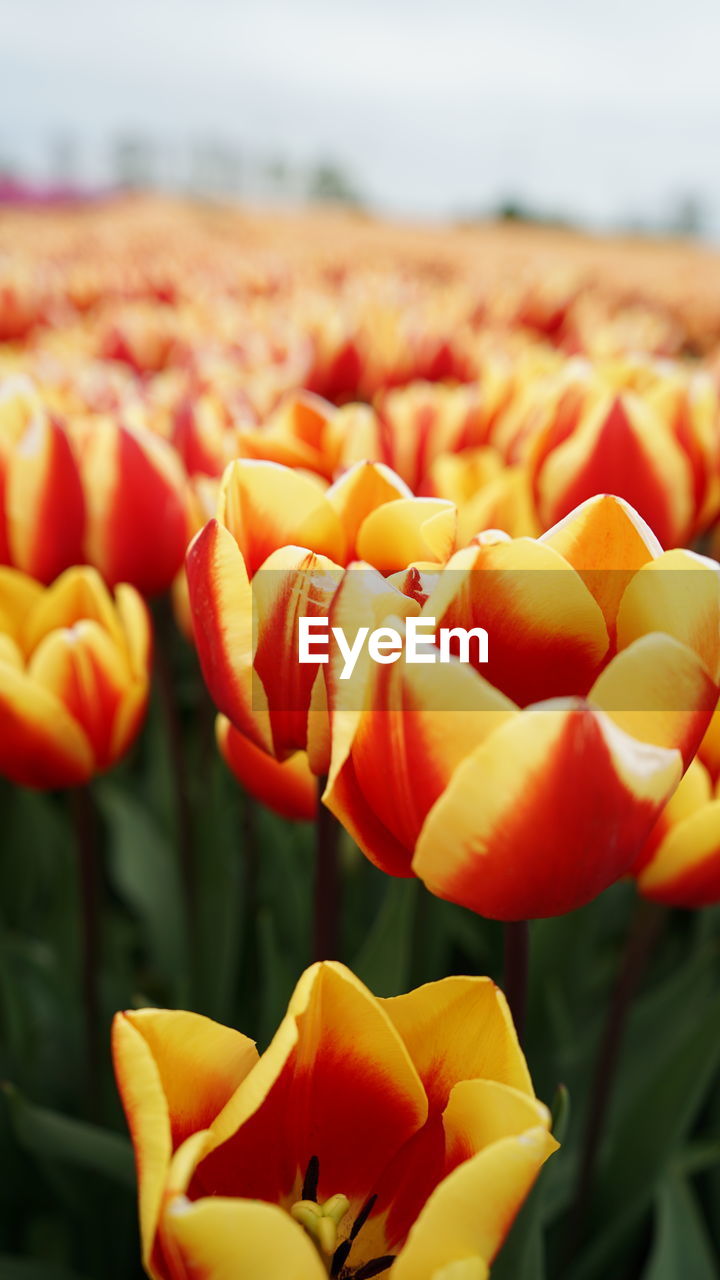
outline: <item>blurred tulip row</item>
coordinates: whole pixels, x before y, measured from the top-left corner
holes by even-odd
[[[720,1276],[720,566],[720,312],[693,273],[649,272],[626,246],[580,255],[577,243],[522,241],[523,257],[499,235],[496,258],[466,230],[396,238],[391,229],[299,217],[295,223],[139,203],[71,214],[9,215],[0,224],[0,764],[6,836],[0,856],[0,1142],[10,1176],[0,1191],[0,1275],[12,1280],[191,1280],[372,1280],[578,1280]],[[426,618],[443,628],[487,628],[490,661],[378,665],[362,654],[348,682],[336,657],[298,665],[299,618],[323,619],[345,633]]]

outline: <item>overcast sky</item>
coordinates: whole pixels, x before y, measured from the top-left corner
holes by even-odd
[[[686,195],[702,200],[712,232],[720,237],[720,5],[717,0],[555,0],[186,0],[0,0],[0,159],[36,176],[46,175],[56,140],[74,139],[79,173],[96,181],[106,176],[112,139],[137,132],[155,140],[177,161],[196,142],[216,137],[251,157],[283,157],[296,166],[327,158],[339,161],[371,204],[393,212],[431,217],[480,211],[509,196],[601,226],[630,221],[660,224]]]

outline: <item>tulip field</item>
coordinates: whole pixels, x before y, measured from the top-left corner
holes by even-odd
[[[327,209],[263,214],[225,205],[134,197],[68,206],[0,209],[0,1280],[675,1280],[720,1280],[720,507],[720,254],[688,243],[594,238],[560,229],[508,225],[406,226]]]

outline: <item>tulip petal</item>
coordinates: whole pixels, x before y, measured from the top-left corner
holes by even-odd
[[[405,1047],[385,1012],[362,984],[342,964],[326,963],[314,966],[303,975],[290,1002],[287,1015],[262,1059],[210,1128],[206,1157],[199,1163],[190,1193],[196,1196],[210,1191],[288,1204],[298,1197],[311,1156],[319,1159],[319,1198],[343,1193],[355,1204],[362,1203],[395,1152],[426,1122],[427,1098]]]
[[[693,908],[715,905],[720,901],[720,798],[703,805],[669,830],[638,878],[638,889],[646,897],[671,906]]]
[[[153,595],[168,589],[181,566],[189,535],[189,501],[186,481],[179,458],[167,442],[145,428],[98,420],[84,442],[81,457],[88,507],[87,550],[90,561],[98,567],[109,585],[128,581],[144,594]]]
[[[26,674],[15,667],[2,663],[0,667],[0,775],[18,784],[39,788],[55,788],[79,785],[88,781],[94,771],[93,751],[85,732],[53,694],[39,685]]]
[[[718,691],[700,660],[693,651],[670,636],[654,632],[642,636],[616,655],[598,678],[589,694],[589,702],[603,710],[624,731],[638,740],[665,747],[675,747],[681,750],[686,766],[693,757],[709,724],[718,700]]]
[[[144,601],[137,591],[127,584],[119,584],[115,591],[117,613],[123,630],[131,671],[139,679],[146,680],[152,656],[152,630],[149,613]]]
[[[318,784],[310,769],[306,753],[300,752],[280,763],[258,747],[236,729],[226,717],[219,715],[216,722],[216,733],[219,749],[226,763],[237,780],[257,799],[283,817],[298,821],[311,821],[316,815]]]
[[[497,728],[518,712],[514,705],[469,667],[454,661],[441,665],[408,665],[401,661],[392,666],[372,666],[366,696],[368,711],[333,713],[331,767],[324,802],[337,815],[369,858],[389,874],[411,876],[411,854],[428,813],[443,791],[459,763]]]
[[[173,1280],[249,1280],[327,1280],[327,1272],[315,1247],[306,1233],[287,1213],[275,1206],[252,1200],[232,1199],[216,1196],[191,1203],[183,1197],[174,1198],[165,1214],[165,1232],[177,1251],[177,1269],[169,1272]]]
[[[0,566],[0,632],[13,639],[18,645],[22,642],[26,619],[43,595],[43,588],[41,584],[20,571],[4,566]]]
[[[378,1203],[382,1208],[386,1196],[390,1206],[383,1225],[384,1241],[373,1240],[371,1232],[362,1242],[362,1249],[371,1254],[381,1246],[388,1252],[402,1252],[402,1247],[436,1187],[458,1167],[492,1145],[513,1135],[521,1137],[540,1128],[545,1130],[544,1160],[559,1146],[549,1132],[550,1117],[547,1109],[531,1095],[492,1080],[472,1079],[461,1081],[453,1087],[442,1114],[430,1119],[424,1130],[404,1148],[387,1172]],[[500,1216],[500,1230],[507,1230],[509,1213],[514,1217],[525,1195],[511,1203]],[[486,1254],[488,1262],[493,1254]]]
[[[117,712],[131,680],[126,654],[115,645],[107,633],[95,621],[80,621],[71,628],[53,631],[43,639],[33,654],[28,669],[28,675],[57,698],[85,731],[93,747],[96,769],[103,770],[114,762],[110,749]]]
[[[546,525],[553,524],[591,496],[615,491],[620,476],[623,495],[652,528],[663,546],[674,546],[683,541],[690,529],[692,518],[692,478],[687,458],[658,415],[637,396],[626,394],[598,402],[569,437],[542,460],[536,480],[537,501],[542,520]]]
[[[635,572],[662,554],[662,547],[649,526],[624,499],[608,494],[598,494],[583,503],[541,536],[540,541],[551,547],[575,568],[601,607],[609,630],[614,633],[616,615],[623,593]]]
[[[639,571],[630,582],[622,598],[617,619],[617,641],[619,650],[626,648],[638,637],[653,631],[662,632],[672,636],[699,655],[712,681],[717,680],[720,669],[720,630],[717,625],[720,608],[720,567],[712,560],[689,551],[676,550],[666,553]]]
[[[447,566],[423,608],[423,615],[435,617],[438,627],[484,627],[489,634],[488,662],[478,666],[485,678],[520,706],[557,695],[586,694],[608,650],[608,634],[602,612],[579,575],[553,549],[530,539],[487,541],[458,552]]]
[[[243,555],[249,576],[253,575],[273,551],[291,544],[325,555],[340,563],[345,561],[346,541],[341,521],[322,490],[314,481],[298,472],[272,462],[242,459],[230,464],[223,477],[217,515],[233,536]]]
[[[252,601],[254,613],[254,673],[267,700],[272,728],[273,753],[279,760],[308,747],[308,712],[316,679],[322,665],[316,662],[300,663],[299,658],[299,617],[326,618],[344,571],[328,558],[295,546],[287,546],[271,554],[252,580]]]
[[[442,499],[422,498],[407,498],[380,507],[371,513],[360,528],[357,539],[357,556],[386,575],[405,568],[415,561],[429,561],[444,563],[453,551],[457,528],[457,511],[453,504]]]
[[[681,753],[635,741],[616,726],[609,718],[578,700],[536,705],[503,725],[461,764],[423,825],[412,867],[432,892],[492,918],[514,920],[562,914],[588,901],[627,872],[663,806],[681,778]]]
[[[343,474],[326,492],[327,500],[340,517],[347,539],[347,560],[356,558],[356,545],[358,533],[368,516],[385,504],[402,499],[412,499],[412,493],[406,484],[389,467],[377,462],[363,461],[356,464]]]
[[[380,1001],[403,1039],[427,1092],[431,1110],[444,1109],[451,1090],[459,1081],[477,1078],[496,1080],[533,1097],[532,1083],[504,995],[489,978],[449,977],[440,981],[429,983],[406,994]]]
[[[82,548],[85,523],[85,502],[77,463],[67,433],[41,411],[34,414],[24,434],[14,450],[6,481],[5,501],[9,548],[13,563],[30,575],[44,582],[50,582],[67,567],[84,559]]]
[[[91,620],[97,623],[113,640],[121,651],[125,646],[125,639],[110,592],[96,569],[84,565],[70,568],[39,596],[34,607],[27,617],[23,631],[23,639],[26,652],[31,652],[49,632],[55,630],[72,628],[80,621]]]
[[[206,1127],[254,1065],[258,1056],[254,1044],[241,1034],[194,1013],[147,1009],[117,1014],[113,1024],[112,1043],[116,1077],[135,1151],[139,1187],[141,1231],[145,1266],[150,1264],[171,1155],[189,1135]],[[163,1273],[150,1270],[153,1277]]]
[[[485,1094],[484,1112],[489,1125],[483,1134],[482,1125],[474,1136],[477,1146],[485,1139],[489,1144],[454,1169],[436,1188],[421,1211],[393,1268],[393,1280],[427,1280],[438,1270],[448,1265],[478,1258],[491,1262],[504,1240],[542,1165],[556,1145],[544,1126],[538,1123],[518,1130],[510,1137],[500,1122],[513,1100],[500,1094],[503,1087],[478,1080],[457,1087],[456,1109],[478,1106],[478,1094]],[[492,1124],[494,1104],[497,1108],[497,1128]]]
[[[205,682],[216,706],[239,729],[271,754],[273,749],[271,728],[267,710],[263,708],[263,691],[253,672],[253,595],[243,558],[233,535],[213,518],[195,538],[187,553],[186,568],[196,646]]]

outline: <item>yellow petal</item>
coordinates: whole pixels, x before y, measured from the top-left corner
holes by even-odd
[[[447,1099],[455,1084],[463,1080],[479,1078],[501,1082],[531,1096],[533,1089],[528,1070],[503,993],[488,978],[450,977],[423,986],[406,994],[381,1002],[401,1035],[431,1098]]]
[[[688,551],[676,550],[666,553],[637,572],[625,590],[617,616],[617,640],[619,649],[626,648],[640,636],[656,630],[672,636],[700,656],[712,681],[717,680],[720,664],[720,567],[713,561]]]
[[[148,1009],[116,1015],[113,1026],[113,1053],[116,1076],[134,1146],[138,1178],[143,1260],[147,1267],[152,1254],[160,1209],[173,1150],[196,1130],[204,1130],[257,1060],[255,1045],[240,1033],[192,1013]]]
[[[273,551],[286,545],[293,544],[327,556],[341,564],[345,558],[346,541],[340,518],[316,483],[300,473],[272,462],[253,460],[239,460],[230,464],[223,478],[218,504],[218,518],[230,531],[243,554],[248,572],[251,577]]]
[[[430,1280],[436,1271],[451,1264],[480,1258],[489,1264],[498,1251],[544,1162],[556,1147],[535,1107],[528,1106],[525,1115],[525,1127],[507,1136],[507,1127],[514,1128],[519,1118],[515,1101],[521,1097],[526,1105],[529,1099],[504,1087],[480,1080],[457,1086],[454,1107],[465,1113],[464,1120],[473,1112],[476,1143],[489,1142],[478,1153],[461,1164],[440,1183],[423,1208],[393,1268],[393,1280]],[[483,1095],[486,1106],[481,1108],[478,1103]]]
[[[164,1234],[177,1251],[178,1274],[200,1280],[327,1280],[327,1273],[317,1251],[306,1232],[289,1215],[276,1206],[256,1201],[217,1197],[201,1199],[191,1203],[182,1196],[171,1201],[165,1215]]]
[[[604,711],[626,732],[638,740],[681,750],[686,764],[692,759],[705,732],[717,702],[717,690],[700,659],[693,651],[670,636],[653,632],[636,640],[616,655],[598,678],[588,696],[590,702]]]
[[[386,504],[370,514],[360,529],[357,540],[357,555],[386,575],[406,567],[414,561],[430,561],[442,563],[448,558],[454,548],[457,528],[457,511],[452,503],[440,499],[408,498]]]
[[[412,498],[411,492],[405,483],[388,467],[381,463],[364,461],[358,463],[343,474],[326,492],[326,498],[341,519],[347,540],[348,558],[353,559],[358,533],[364,522],[371,513],[389,502]]]

